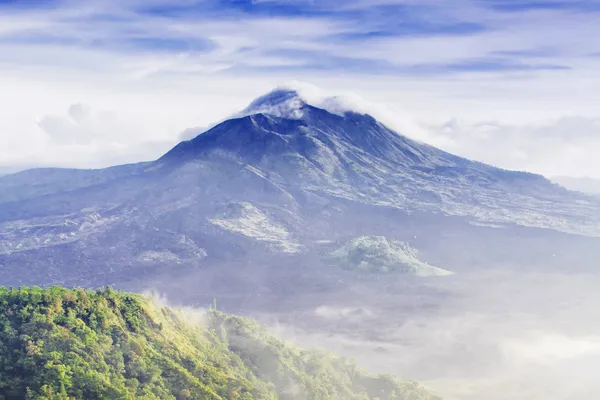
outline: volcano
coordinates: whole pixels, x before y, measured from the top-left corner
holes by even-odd
[[[475,269],[484,258],[482,250],[512,257],[546,263],[556,261],[540,257],[539,234],[558,239],[546,240],[543,246],[572,246],[600,235],[600,205],[597,199],[566,190],[539,175],[501,169],[453,155],[402,135],[366,114],[327,102],[327,108],[309,104],[294,90],[278,89],[255,100],[245,110],[191,140],[180,143],[156,161],[97,170],[38,169],[0,177],[0,279],[9,284],[51,284],[103,285],[121,282],[129,290],[183,276],[202,277],[196,287],[206,289],[210,297],[217,288],[250,286],[264,277],[260,267],[282,263],[319,265],[318,254],[330,252],[352,239],[366,235],[377,235],[412,243],[437,264],[443,259],[454,270],[467,263]],[[323,283],[323,269],[306,279]],[[465,256],[452,251],[459,239]],[[269,280],[279,274],[269,270]],[[567,236],[581,241],[564,241]]]

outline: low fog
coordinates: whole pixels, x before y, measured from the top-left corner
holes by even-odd
[[[391,373],[404,378],[418,380],[447,399],[529,400],[533,399],[561,400],[595,397],[600,390],[596,372],[600,367],[600,297],[600,275],[491,270],[483,273],[466,273],[453,276],[413,282],[408,290],[415,295],[403,298],[400,293],[383,293],[375,299],[360,296],[360,287],[349,288],[356,295],[350,301],[320,305],[299,315],[283,317],[265,313],[259,318],[281,336],[304,346],[323,347],[343,355],[356,358],[358,364],[372,372]]]
[[[390,373],[400,378],[418,381],[447,400],[570,400],[574,398],[594,398],[600,390],[596,372],[600,367],[600,275],[595,271],[600,248],[598,239],[528,228],[497,228],[448,224],[429,226],[422,219],[413,225],[407,219],[401,224],[384,226],[397,231],[388,235],[409,242],[421,251],[420,260],[453,272],[451,276],[418,277],[400,273],[376,273],[356,272],[328,262],[320,254],[329,254],[348,240],[332,237],[335,243],[319,243],[300,255],[263,254],[245,262],[226,260],[210,265],[209,257],[193,270],[185,269],[180,276],[165,272],[154,282],[158,288],[184,304],[207,307],[215,297],[221,310],[257,319],[278,335],[303,347],[325,348],[337,354],[356,359],[358,365],[372,373]],[[369,214],[371,227],[362,226],[364,231],[381,231],[385,227],[377,225],[376,214]]]

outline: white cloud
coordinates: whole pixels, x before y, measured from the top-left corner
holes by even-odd
[[[541,332],[530,332],[526,338],[512,339],[507,340],[503,347],[504,352],[507,357],[521,359],[528,362],[541,364],[552,363],[562,359],[578,358],[586,356],[600,355],[600,337],[595,336],[585,337],[570,337],[562,334],[539,331]]]
[[[347,111],[368,114],[402,134],[425,142],[429,136],[427,131],[421,127],[405,112],[399,109],[391,110],[383,103],[379,103],[367,100],[355,93],[347,91],[341,92],[336,92],[324,89],[310,83],[294,80],[277,86],[278,89],[295,91],[300,98],[291,98],[284,102],[280,99],[273,105],[268,98],[266,104],[263,97],[259,98],[259,104],[251,104],[249,108],[244,110],[236,116],[248,113],[267,113],[289,118],[301,118],[302,114],[298,108],[302,101],[319,108],[325,109],[331,113],[342,115]]]
[[[555,176],[551,178],[552,181],[561,185],[562,186],[571,190],[582,192],[594,195],[600,195],[600,179],[596,179],[585,177]]]
[[[548,176],[579,176],[600,177],[600,160],[595,156],[600,150],[600,119],[577,117],[564,117],[552,121],[536,124],[509,125],[496,122],[464,123],[454,120],[442,125],[429,126],[429,142],[453,153],[509,169],[525,170],[544,174]]]

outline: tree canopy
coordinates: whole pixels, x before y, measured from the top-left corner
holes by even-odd
[[[212,399],[242,400],[259,399],[281,400],[376,399],[434,400],[438,398],[413,382],[400,382],[389,376],[372,376],[360,370],[351,361],[335,357],[327,352],[301,349],[277,339],[257,323],[248,319],[221,313],[213,308],[207,311],[188,311],[166,307],[145,296],[117,291],[110,288],[99,290],[68,289],[57,287],[0,288],[0,399],[159,399],[163,400]]]

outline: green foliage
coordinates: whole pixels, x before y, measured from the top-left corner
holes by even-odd
[[[7,399],[65,400],[70,399],[170,399],[177,400],[210,399],[244,400],[259,399],[286,400],[307,399],[382,399],[430,400],[437,399],[415,384],[398,382],[390,377],[370,376],[357,369],[352,363],[321,352],[301,350],[279,341],[253,321],[220,313],[214,307],[206,313],[176,310],[154,304],[150,298],[107,289],[96,291],[55,287],[9,289],[0,287],[0,400]]]
[[[390,240],[383,236],[362,236],[354,239],[329,255],[329,259],[341,265],[347,269],[378,274],[401,273],[419,276],[441,276],[450,275],[453,273],[427,264],[419,260],[419,252],[406,243],[401,242],[394,240]]]

